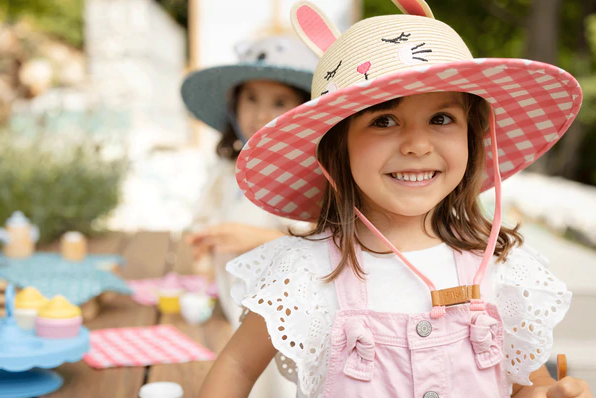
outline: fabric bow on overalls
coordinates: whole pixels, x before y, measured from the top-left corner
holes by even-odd
[[[481,369],[485,369],[500,363],[503,358],[502,349],[502,330],[499,330],[499,321],[486,314],[481,314],[473,318],[470,328],[470,339],[475,355],[477,366]]]
[[[344,367],[344,374],[355,379],[366,381],[370,381],[372,377],[375,353],[375,342],[372,332],[359,321],[353,321],[346,324],[345,330],[347,341],[347,347],[349,356]]]

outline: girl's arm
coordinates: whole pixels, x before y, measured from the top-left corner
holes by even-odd
[[[264,228],[238,223],[225,223],[209,227],[203,231],[191,235],[186,241],[192,245],[196,256],[201,253],[207,250],[212,250],[218,253],[245,253],[272,240],[285,236],[286,234],[278,229],[270,228]]]
[[[258,315],[250,312],[217,359],[208,374],[199,392],[199,398],[225,397],[230,398],[246,398],[250,392],[255,382],[270,362],[277,352],[273,346],[269,337],[264,319]]]
[[[514,384],[511,397],[520,398],[533,397],[533,390],[538,387],[549,386],[555,384],[556,381],[551,377],[546,367],[542,365],[542,367],[535,371],[530,374],[530,379],[534,385],[530,386],[525,386]]]
[[[567,377],[557,382],[550,375],[545,366],[543,366],[530,374],[530,379],[534,385],[530,386],[523,386],[514,384],[511,397],[520,398],[594,398],[590,391],[588,385],[584,380]]]

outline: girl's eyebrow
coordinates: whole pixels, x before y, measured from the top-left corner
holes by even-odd
[[[398,107],[400,102],[401,102],[402,98],[396,98],[396,99],[381,103],[365,109],[353,116],[358,117],[367,114],[379,112],[383,111],[392,110]]]
[[[402,98],[396,98],[396,99],[385,102],[365,109],[358,113],[353,116],[355,119],[364,115],[385,111],[397,109]],[[465,109],[461,100],[454,98],[447,100],[436,107],[433,107],[437,110],[452,108],[459,108],[463,110]]]
[[[281,100],[286,101],[291,101],[292,99],[291,95],[283,94],[282,95],[278,95],[274,97],[274,100],[277,101]]]
[[[461,108],[463,111],[464,107],[460,100],[458,100],[452,99],[436,107],[437,110],[445,109],[450,108]]]

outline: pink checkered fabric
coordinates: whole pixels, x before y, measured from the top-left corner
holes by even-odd
[[[94,368],[103,368],[133,366],[146,366],[156,364],[182,363],[194,361],[211,361],[217,357],[213,352],[198,344],[171,325],[157,325],[159,326],[128,328],[119,328],[95,330],[91,332],[91,351],[84,356],[85,362]]]
[[[484,98],[493,106],[497,125],[500,170],[504,180],[530,165],[558,141],[575,118],[581,105],[582,95],[578,82],[567,72],[557,67],[539,62],[520,59],[474,59],[440,64],[415,66],[410,69],[359,82],[343,89],[320,96],[292,110],[272,121],[254,135],[245,146],[237,161],[237,181],[248,199],[265,210],[277,215],[298,220],[315,221],[319,213],[319,202],[327,182],[315,160],[315,149],[322,136],[333,126],[354,113],[371,106],[395,98],[422,93],[446,91],[467,92]],[[486,174],[483,191],[493,186],[492,154],[490,148],[490,138],[486,138]]]

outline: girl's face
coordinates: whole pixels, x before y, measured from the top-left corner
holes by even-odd
[[[236,109],[238,123],[246,139],[248,139],[267,123],[289,110],[296,107],[302,103],[302,99],[299,93],[295,89],[283,84],[271,81],[260,80],[258,81],[250,81],[244,84],[238,94],[237,105],[237,111]]]
[[[405,97],[396,106],[386,110],[375,110],[365,111],[351,121],[348,132],[348,150],[352,175],[364,198],[365,214],[369,211],[385,214],[412,217],[424,215],[433,209],[459,184],[466,170],[468,158],[467,117],[462,94],[445,92],[422,94]]]

